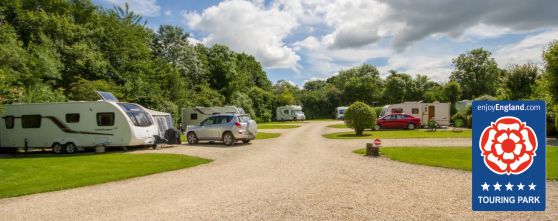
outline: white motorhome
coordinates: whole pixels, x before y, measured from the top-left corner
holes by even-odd
[[[222,107],[200,107],[182,108],[181,113],[182,111],[181,117],[182,115],[182,122],[184,126],[191,125],[198,125],[204,120],[209,117],[213,115],[220,114],[245,114],[245,111],[241,108],[233,106],[224,106]]]
[[[303,112],[302,113],[302,108],[301,106],[293,105],[288,105],[284,106],[281,106],[277,107],[276,112],[276,120],[280,121],[291,120],[301,120],[301,121],[305,120],[305,116]]]
[[[348,107],[344,106],[340,107],[337,107],[336,110],[336,119],[339,120],[344,120],[345,116],[345,112],[347,111]]]
[[[435,120],[439,126],[446,126],[450,125],[450,103],[441,103],[436,101],[432,103],[414,102],[406,102],[398,104],[392,104],[384,106],[379,116],[380,117],[391,114],[399,113],[403,113],[408,114],[421,119],[421,126],[427,125],[428,121],[431,119]]]
[[[101,145],[109,147],[118,146],[150,146],[154,144],[154,139],[153,135],[157,128],[153,123],[152,118],[145,108],[137,104],[119,102],[112,94],[104,92],[97,92],[104,99],[97,101],[85,101],[49,103],[16,104],[4,105],[4,111],[1,116],[0,125],[0,148],[16,148],[20,147],[45,149],[52,148],[55,153],[73,153],[83,150],[88,147],[93,147]]]

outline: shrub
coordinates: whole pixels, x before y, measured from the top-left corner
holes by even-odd
[[[372,128],[376,123],[376,114],[373,108],[362,102],[354,102],[348,109],[345,113],[345,122],[347,127],[355,129],[355,134],[359,136],[363,134],[364,129],[368,128]]]
[[[430,119],[427,124],[430,130],[435,131],[436,131],[437,126],[437,122],[435,120],[431,119]]]

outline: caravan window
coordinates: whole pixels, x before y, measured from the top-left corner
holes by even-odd
[[[193,120],[197,120],[198,118],[198,117],[197,113],[193,113],[190,115],[190,119]]]
[[[113,126],[114,124],[115,116],[114,112],[104,112],[100,113],[97,113],[97,125],[100,126]]]
[[[5,119],[5,125],[7,129],[13,129],[14,127],[14,116],[6,116]]]
[[[147,126],[151,126],[153,123],[150,116],[143,108],[136,104],[128,103],[119,103],[119,104],[123,109],[126,113],[135,126],[145,127]]]
[[[391,111],[392,114],[401,113],[403,112],[403,109],[401,108],[392,108]]]
[[[417,108],[412,108],[412,114],[419,114],[419,109]]]
[[[66,114],[66,122],[69,123],[78,123],[80,120],[80,114],[78,113],[73,113],[69,114]]]
[[[284,110],[283,113],[288,115],[289,114],[289,110]]]
[[[22,128],[40,128],[41,126],[41,116],[39,115],[23,115],[22,118]]]

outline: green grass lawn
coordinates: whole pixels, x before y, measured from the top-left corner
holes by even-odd
[[[408,163],[447,168],[466,170],[471,172],[472,158],[471,147],[386,147],[381,149],[381,154],[388,157],[393,160]],[[547,147],[547,179],[552,180],[558,180],[558,147]],[[365,149],[358,149],[353,151],[354,153],[361,154],[365,154]]]
[[[43,192],[59,190],[102,183],[168,171],[186,168],[210,162],[211,160],[191,156],[174,154],[138,154],[111,153],[107,154],[97,154],[65,155],[61,156],[46,154],[25,156],[21,155],[9,158],[0,158],[0,198],[11,197]]]
[[[273,122],[269,122],[257,123],[258,127],[264,125],[297,125],[303,123],[303,121],[271,121]]]
[[[270,133],[262,132],[258,132],[256,135],[256,140],[268,139],[280,137],[279,136],[282,134],[278,133]]]
[[[354,131],[343,132],[339,132],[321,135],[326,138],[333,139],[369,139],[373,138],[388,139],[396,139],[419,138],[470,138],[472,135],[471,130],[467,129],[464,129],[460,131],[444,130],[439,130],[434,132],[427,130],[420,129],[418,130],[393,130],[371,131],[365,131],[363,136],[358,136],[354,134]]]
[[[261,125],[262,124],[258,125],[258,129],[287,129],[296,128],[300,127],[300,125],[288,124],[267,124]]]
[[[329,125],[326,127],[331,128],[349,128],[345,125],[347,124],[341,123],[343,124],[335,124]]]

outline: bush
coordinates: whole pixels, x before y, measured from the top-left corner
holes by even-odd
[[[429,120],[427,124],[429,129],[433,131],[436,131],[437,126],[437,122],[435,120],[431,119],[432,120]]]
[[[368,128],[372,128],[376,123],[376,114],[373,108],[362,102],[354,102],[348,109],[345,113],[345,122],[347,127],[355,129],[355,134],[359,136],[363,135],[364,129]]]
[[[379,116],[382,110],[383,110],[383,106],[379,106],[381,107],[373,107],[374,110],[376,114],[376,117],[379,118]]]

